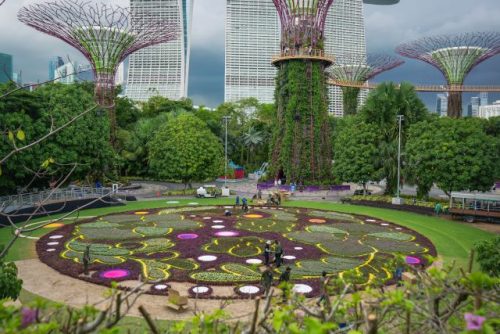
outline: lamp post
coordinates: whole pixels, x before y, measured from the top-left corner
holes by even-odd
[[[232,118],[229,116],[223,116],[223,118],[225,125],[225,164],[224,183],[224,187],[227,187],[227,177],[228,159],[228,151],[227,147],[228,133],[228,121]]]
[[[393,199],[393,204],[394,204],[400,205],[404,203],[400,197],[400,185],[401,165],[401,140],[402,122],[405,116],[401,115],[397,115],[398,123],[399,127],[398,144],[398,158],[397,179],[397,195],[395,199]]]

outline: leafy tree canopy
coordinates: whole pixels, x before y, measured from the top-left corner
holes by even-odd
[[[379,152],[377,145],[379,133],[379,129],[362,121],[360,121],[355,117],[347,117],[344,121],[336,137],[334,145],[334,158],[333,175],[341,182],[349,182],[360,183],[365,186],[368,181],[372,181],[377,179],[377,172],[374,165],[375,158]]]
[[[170,180],[180,180],[187,185],[194,181],[202,181],[214,178],[218,176],[222,173],[224,164],[223,149],[219,139],[210,131],[205,123],[196,117],[190,114],[181,114],[176,118],[161,126],[151,142],[149,144],[149,164],[151,171],[161,179]]]
[[[446,118],[441,118],[433,120],[421,122],[411,127],[406,148],[407,157],[406,162],[406,175],[419,187],[419,196],[425,196],[434,183],[449,195],[453,191],[485,191],[490,189],[495,180],[495,172],[500,161],[500,147],[498,139],[487,135],[476,119],[462,119],[458,120]]]

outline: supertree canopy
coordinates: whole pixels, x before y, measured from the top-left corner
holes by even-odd
[[[321,50],[324,48],[323,43],[323,34],[328,11],[334,0],[273,0],[281,22],[282,39],[281,40],[282,49],[288,48],[291,50],[297,50],[301,48],[310,48],[314,50]]]
[[[270,172],[274,177],[284,179],[288,182],[303,184],[325,183],[329,181],[331,175],[332,157],[328,110],[328,100],[325,69],[333,62],[323,53],[324,27],[327,13],[334,0],[273,0],[281,21],[281,56],[273,62],[278,68],[275,97],[277,108],[277,120],[273,135]]]
[[[177,25],[163,20],[156,19],[154,13],[146,12],[133,12],[132,16],[128,9],[90,1],[76,0],[57,0],[57,1],[33,5],[22,8],[17,15],[20,21],[40,31],[63,40],[81,52],[90,63],[93,69],[95,77],[95,92],[96,104],[109,109],[111,128],[111,141],[114,145],[116,126],[116,117],[114,111],[115,85],[115,77],[118,66],[128,56],[134,52],[145,47],[177,39]]]
[[[500,33],[494,32],[479,32],[477,33],[467,33],[455,35],[446,35],[423,38],[414,42],[403,44],[397,47],[396,51],[400,54],[404,56],[424,61],[434,66],[442,72],[445,77],[450,88],[448,104],[448,116],[456,118],[461,117],[462,111],[462,97],[461,92],[453,89],[454,86],[462,86],[467,75],[475,66],[500,52]]]
[[[330,76],[336,81],[346,83],[361,84],[381,73],[392,69],[404,63],[404,61],[396,57],[390,55],[380,54],[368,54],[368,56],[350,55],[346,55],[336,58],[337,63],[329,69]],[[351,115],[357,113],[358,99],[360,88],[347,86],[341,86],[343,97],[343,105],[344,115]]]

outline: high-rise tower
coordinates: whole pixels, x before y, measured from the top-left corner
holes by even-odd
[[[279,53],[279,37],[280,31],[278,18],[274,4],[271,0],[227,0],[225,31],[225,102],[235,102],[248,97],[254,97],[263,103],[273,103],[276,71],[275,67],[271,65],[271,58]]]
[[[149,47],[134,53],[129,59],[129,67],[127,81],[126,95],[130,98],[137,101],[146,101],[151,97],[157,95],[176,100],[187,96],[189,69],[193,0],[129,0],[132,13],[132,22],[139,22],[144,19],[151,19],[151,15],[176,23],[179,31],[178,38],[174,41]],[[148,18],[144,18],[140,13],[148,12]]]

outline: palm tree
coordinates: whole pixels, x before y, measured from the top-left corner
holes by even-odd
[[[253,126],[250,126],[247,131],[247,132],[242,135],[242,139],[243,143],[247,149],[247,155],[246,162],[248,165],[250,158],[250,154],[254,153],[255,149],[261,145],[264,141],[264,135],[262,131],[258,130]],[[252,155],[253,158],[253,154]]]

